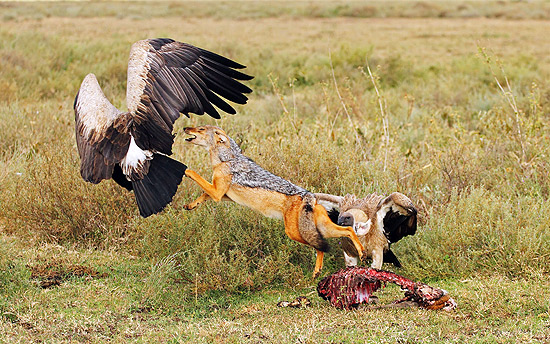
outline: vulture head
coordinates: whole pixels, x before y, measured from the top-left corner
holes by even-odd
[[[318,201],[324,205],[328,203],[332,204],[332,211],[328,211],[332,220],[341,226],[349,226],[353,228],[373,261],[371,267],[380,269],[383,262],[391,263],[400,268],[401,264],[390,248],[391,244],[397,242],[406,236],[415,234],[417,226],[417,211],[410,199],[401,193],[395,192],[386,197],[374,193],[360,199],[353,195],[347,195],[342,197],[324,194],[316,194]],[[358,262],[358,254],[355,248],[347,238],[342,238],[342,246],[344,251],[346,266],[356,266]],[[335,204],[338,210],[334,210]]]

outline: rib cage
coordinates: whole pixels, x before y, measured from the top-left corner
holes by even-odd
[[[432,287],[420,282],[415,282],[392,272],[362,267],[349,267],[324,278],[319,283],[317,289],[319,296],[328,301],[334,306],[339,309],[351,309],[356,308],[363,303],[368,303],[372,294],[382,286],[382,282],[387,282],[394,283],[402,287],[405,291],[405,297],[393,303],[398,303],[406,301],[411,301],[415,303],[420,307],[428,309],[438,309],[451,310],[456,308],[456,303],[444,290]]]

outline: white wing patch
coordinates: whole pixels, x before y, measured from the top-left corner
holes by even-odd
[[[339,205],[332,202],[325,200],[321,199],[317,199],[317,204],[318,204],[322,205],[325,209],[325,210],[329,211],[335,208]]]
[[[380,231],[385,232],[384,226],[384,222],[383,222],[386,215],[392,208],[393,202],[389,202],[391,203],[386,204],[379,209],[376,214],[378,227]]]
[[[116,107],[111,104],[102,91],[94,74],[88,74],[84,79],[79,90],[78,98],[76,106],[76,112],[83,126],[83,136],[88,139],[92,130],[103,132],[102,131],[106,128],[111,125],[121,112]]]
[[[127,94],[126,99],[128,110],[129,112],[134,113],[137,109],[140,102],[140,98],[143,93],[146,86],[147,73],[149,72],[150,68],[148,56],[148,52],[150,48],[150,45],[147,40],[142,40],[133,44],[131,48],[128,64],[127,79]]]
[[[134,138],[131,137],[130,145],[128,151],[126,155],[120,164],[122,168],[124,174],[128,176],[132,174],[132,172],[137,170],[141,168],[146,160],[151,160],[153,155],[151,151],[147,150],[143,150],[139,148],[135,142]]]

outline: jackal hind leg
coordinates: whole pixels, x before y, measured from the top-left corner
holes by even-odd
[[[356,249],[359,254],[359,258],[363,260],[364,254],[364,248],[352,227],[346,227],[340,226],[332,222],[329,217],[325,209],[322,205],[317,204],[314,208],[314,214],[315,224],[319,230],[323,237],[327,238],[348,237],[353,243]]]
[[[308,245],[308,244],[302,237],[300,233],[299,225],[300,219],[300,208],[297,206],[292,206],[284,212],[284,220],[285,232],[289,238],[300,243]]]
[[[309,228],[300,228],[300,225],[304,223],[303,215],[303,207],[302,202],[296,202],[287,209],[284,214],[284,218],[285,232],[289,238],[300,243],[310,246],[314,247],[312,243],[308,243],[303,237],[303,231]],[[315,268],[313,272],[313,278],[318,277],[322,268],[323,264],[323,260],[324,252],[316,249],[317,254]],[[313,226],[309,226],[316,230],[313,223]]]
[[[183,206],[184,209],[188,210],[192,210],[205,201],[212,198],[206,193],[203,193],[196,199],[194,201]]]
[[[322,270],[323,264],[324,252],[322,251],[316,250],[316,263],[315,268],[313,274],[313,278],[317,278],[320,274],[321,268]]]

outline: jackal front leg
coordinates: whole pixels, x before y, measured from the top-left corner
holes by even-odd
[[[193,202],[184,206],[185,209],[192,209],[201,203],[209,199],[210,198],[217,202],[221,200],[228,190],[230,185],[231,177],[230,175],[220,175],[214,172],[213,176],[212,183],[207,182],[206,180],[193,170],[187,169],[184,174],[193,180],[203,189],[204,193],[200,196]]]

